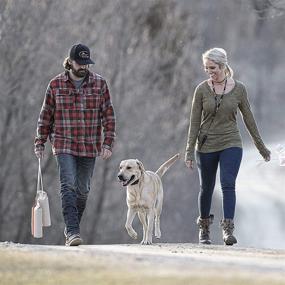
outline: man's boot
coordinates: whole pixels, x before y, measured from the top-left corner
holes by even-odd
[[[213,223],[214,215],[210,215],[208,218],[204,218],[198,217],[197,222],[198,227],[199,225],[199,243],[202,244],[211,244],[210,235],[210,231],[209,229],[211,224]]]
[[[233,234],[234,228],[234,224],[233,219],[223,219],[220,224],[223,230],[223,240],[226,246],[227,245],[232,245],[238,242],[237,241],[237,240]]]

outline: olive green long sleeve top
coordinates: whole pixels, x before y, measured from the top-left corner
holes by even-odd
[[[192,104],[189,129],[185,156],[185,160],[194,160],[195,147],[198,152],[206,153],[218,151],[231,147],[242,147],[242,142],[237,123],[237,111],[240,110],[244,122],[256,146],[260,153],[264,158],[270,155],[270,151],[265,147],[260,135],[248,101],[246,87],[240,82],[235,80],[235,85],[233,89],[224,95],[216,115],[211,125],[211,121],[216,109],[215,94],[205,80],[199,84],[195,90]],[[206,134],[207,138],[201,148],[201,141]],[[221,95],[217,95],[218,101],[221,97]]]

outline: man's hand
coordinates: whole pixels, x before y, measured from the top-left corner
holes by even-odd
[[[102,159],[106,160],[107,159],[112,155],[112,152],[109,150],[103,147],[102,150],[101,155]]]
[[[44,151],[42,148],[41,150],[37,149],[36,148],[35,153],[36,157],[42,159],[44,158]]]

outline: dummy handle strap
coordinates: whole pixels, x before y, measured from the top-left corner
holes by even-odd
[[[43,183],[42,179],[41,164],[41,159],[39,158],[38,172],[37,187],[37,193],[42,193],[43,191]]]

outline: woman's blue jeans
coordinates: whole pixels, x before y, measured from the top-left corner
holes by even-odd
[[[215,152],[207,153],[196,152],[196,157],[197,165],[199,173],[200,185],[200,190],[198,200],[198,205],[201,218],[208,218],[210,214],[212,198],[213,193],[215,185],[217,169],[219,164],[220,170],[220,180],[222,189],[223,199],[223,211],[225,219],[233,219],[235,212],[236,197],[235,190],[235,183],[236,179],[239,169],[242,157],[242,148],[236,147],[232,147],[223,150]]]
[[[62,210],[64,219],[66,226],[66,231],[68,236],[75,234],[79,234],[80,230],[79,223],[80,225],[81,218],[86,206],[87,197],[90,190],[90,184],[94,169],[95,165],[95,158],[85,157],[80,157],[69,154],[57,154],[56,157],[59,172],[61,189],[60,191],[62,204]]]

